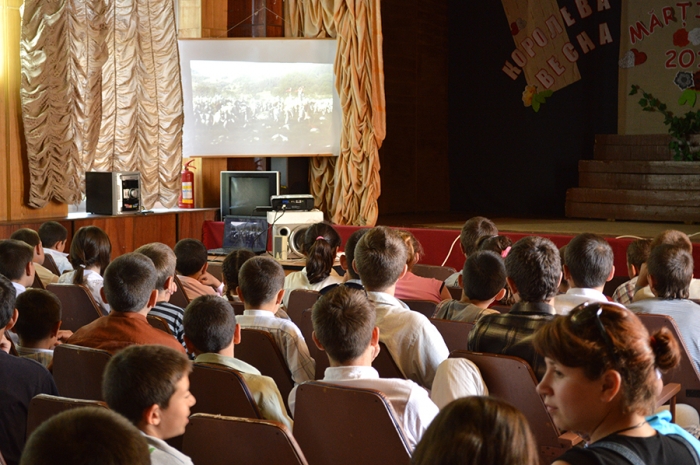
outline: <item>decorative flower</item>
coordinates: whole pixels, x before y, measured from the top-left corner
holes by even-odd
[[[532,104],[532,100],[534,96],[537,92],[537,86],[533,85],[527,85],[524,90],[522,96],[522,100],[524,104],[525,107],[530,107]]]
[[[693,74],[688,72],[678,72],[675,77],[674,82],[682,91],[688,88],[694,87],[695,83],[694,81]]]

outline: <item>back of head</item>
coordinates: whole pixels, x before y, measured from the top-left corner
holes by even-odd
[[[132,345],[115,354],[110,360],[103,375],[103,396],[110,409],[122,415],[133,424],[137,426],[142,422],[144,411],[154,405],[158,405],[163,409],[167,409],[170,399],[175,391],[177,382],[191,371],[191,363],[184,354],[162,345]]]
[[[16,298],[16,305],[19,315],[18,319],[13,329],[19,336],[22,344],[35,343],[47,338],[51,336],[51,332],[61,320],[61,301],[52,293],[42,289],[28,289]]]
[[[23,241],[12,239],[0,240],[0,274],[13,281],[19,280],[24,274],[26,267],[33,259],[34,255],[34,251],[33,247]]]
[[[570,273],[574,286],[581,288],[595,288],[604,285],[613,269],[614,259],[612,248],[604,238],[596,234],[588,233],[584,233],[576,236],[567,245],[565,253],[566,257],[566,265]]]
[[[67,240],[67,229],[61,224],[55,221],[43,222],[38,231],[43,247],[50,248],[54,246],[59,242]]]
[[[232,307],[227,301],[217,296],[210,295],[198,297],[191,301],[185,310],[183,320],[184,332],[186,336],[200,353],[217,353],[231,344],[233,339],[236,323],[236,317]]]
[[[16,302],[16,291],[12,283],[8,278],[1,274],[0,275],[0,331],[9,323],[13,316]]]
[[[657,377],[656,369],[665,370],[675,367],[681,361],[678,343],[667,328],[663,328],[650,337],[648,331],[636,315],[620,305],[609,303],[588,303],[574,308],[567,316],[556,318],[545,324],[534,336],[534,346],[538,353],[568,367],[582,368],[586,377],[592,380],[599,379],[607,369],[618,370],[622,379],[623,408],[625,413],[634,412],[647,416],[654,407]],[[596,321],[598,318],[611,342],[609,344]]]
[[[417,465],[482,465],[487,464],[510,465],[539,465],[537,445],[529,427],[528,421],[519,410],[502,400],[490,397],[471,396],[458,399],[445,406],[435,418],[427,429],[412,455],[412,464]]]
[[[84,407],[66,411],[55,415],[37,428],[27,441],[20,463],[22,465],[63,465],[67,464],[78,465],[151,465],[149,446],[140,431],[118,414],[107,409],[94,407]]]
[[[468,256],[463,269],[464,294],[471,300],[484,301],[494,298],[504,287],[506,283],[506,272],[503,260],[500,256],[491,251],[479,251]]]
[[[627,261],[628,265],[633,265],[639,270],[643,264],[648,260],[651,249],[651,239],[637,239],[629,244],[626,253]]]
[[[370,230],[361,238],[356,247],[354,261],[365,288],[372,291],[382,291],[397,282],[406,265],[407,250],[404,242],[396,231],[389,228],[380,226]]]
[[[408,231],[402,230],[397,230],[398,233],[404,242],[406,246],[407,250],[407,259],[406,263],[410,272],[412,270],[414,265],[418,263],[420,257],[424,255],[424,250],[420,242],[416,239],[414,235]]]
[[[302,251],[306,256],[306,272],[308,280],[312,285],[321,282],[329,276],[334,262],[337,249],[341,244],[341,240],[339,235],[331,225],[326,223],[316,223],[306,229],[304,236],[303,247]]]
[[[692,255],[684,248],[669,244],[662,244],[652,249],[647,264],[648,273],[653,280],[653,289],[658,297],[662,299],[687,299],[689,296],[689,288],[693,274],[694,264]]]
[[[375,310],[364,291],[340,285],[320,297],[312,308],[312,319],[314,331],[317,338],[330,358],[342,364],[346,363],[357,358],[364,353],[370,343],[375,323]]]
[[[175,246],[174,251],[176,258],[176,270],[182,275],[187,276],[191,276],[200,271],[207,262],[207,249],[201,241],[194,239],[188,238],[180,240]]]
[[[498,229],[492,221],[485,217],[477,216],[466,221],[462,228],[460,235],[460,241],[462,249],[467,256],[473,253],[477,250],[477,242],[480,237],[485,236],[492,236],[498,234]]]
[[[239,284],[238,278],[240,269],[246,261],[256,256],[255,253],[247,249],[237,249],[228,254],[224,260],[222,266],[222,276],[226,286],[226,297],[231,301],[235,293],[235,291]]]
[[[130,253],[121,256],[112,261],[106,269],[104,275],[104,292],[108,302],[113,310],[124,312],[138,312],[147,306],[151,294],[154,290],[157,278],[157,273],[152,261],[147,257],[139,253]]]
[[[172,249],[168,246],[159,242],[154,242],[142,246],[135,250],[135,253],[140,253],[151,259],[155,267],[157,274],[155,289],[160,290],[164,290],[167,279],[175,276],[176,264],[176,258]]]
[[[687,251],[692,254],[693,250],[693,246],[688,236],[683,232],[676,230],[665,230],[654,238],[651,243],[651,249],[652,249],[661,244],[667,244],[677,246],[683,248]]]
[[[354,269],[352,265],[355,256],[355,252],[356,246],[359,241],[369,230],[368,228],[362,228],[354,231],[348,239],[345,245],[344,254],[345,254],[348,266],[348,270],[347,271],[352,279],[359,279],[360,277]]]
[[[69,257],[71,264],[76,271],[73,282],[76,284],[82,284],[83,278],[83,269],[95,266],[99,266],[99,274],[103,274],[110,261],[111,253],[111,243],[107,234],[101,228],[94,226],[85,226],[80,228],[72,238]]]
[[[482,236],[477,242],[477,248],[481,251],[486,250],[494,252],[504,258],[506,257],[512,247],[512,241],[509,237],[501,235],[496,235],[494,236]]]
[[[12,239],[25,242],[34,248],[40,244],[41,244],[41,240],[37,232],[31,229],[27,228],[22,228],[15,231],[11,234],[10,239]]]
[[[254,307],[259,307],[275,298],[277,294],[284,286],[284,271],[281,265],[275,260],[269,257],[258,256],[250,259],[244,263],[239,272],[239,288],[242,294],[243,299],[247,305]]]
[[[549,300],[556,294],[561,274],[561,266],[558,248],[548,239],[536,236],[530,236],[521,239],[515,243],[505,260],[506,271],[507,275],[515,284],[521,300],[527,302],[544,302]]]

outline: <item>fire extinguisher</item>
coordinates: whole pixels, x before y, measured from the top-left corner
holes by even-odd
[[[190,209],[194,208],[194,173],[189,168],[191,163],[194,163],[194,159],[186,163],[182,172],[181,173],[181,191],[179,196],[178,205],[181,208],[185,208]],[[196,169],[195,167],[191,167],[191,169]]]

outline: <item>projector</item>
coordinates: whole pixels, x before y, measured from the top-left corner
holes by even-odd
[[[300,194],[298,195],[273,195],[270,200],[273,211],[310,211],[314,209],[314,200],[312,195],[306,194]]]

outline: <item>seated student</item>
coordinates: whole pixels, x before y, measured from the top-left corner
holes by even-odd
[[[224,285],[219,280],[207,271],[208,263],[207,249],[201,241],[194,239],[188,238],[178,241],[174,249],[174,252],[177,258],[176,267],[179,279],[185,293],[190,300],[202,295],[223,295]]]
[[[539,327],[555,317],[556,311],[549,303],[556,293],[561,277],[561,268],[558,248],[549,240],[541,237],[530,236],[521,239],[515,243],[505,261],[507,275],[506,280],[514,295],[516,302],[506,314],[492,314],[481,317],[469,334],[468,349],[472,351],[518,356],[528,362],[539,379],[543,376],[545,369],[544,360],[533,350],[532,337]]]
[[[111,306],[101,298],[101,290],[103,286],[103,273],[110,262],[111,254],[111,243],[108,235],[101,228],[94,226],[84,226],[79,229],[72,239],[69,258],[75,271],[62,274],[58,283],[67,283],[78,284],[86,286],[105,315],[109,313]]]
[[[103,397],[110,409],[122,415],[142,432],[149,446],[152,465],[192,465],[191,459],[166,443],[168,439],[184,434],[186,426],[189,422],[190,408],[195,405],[196,400],[189,390],[189,375],[192,369],[191,363],[186,356],[167,347],[156,345],[141,345],[128,347],[112,357],[106,367],[103,377]]]
[[[430,394],[432,400],[441,410],[448,404],[457,399],[470,396],[484,396],[489,394],[487,387],[484,382],[478,367],[471,361],[465,358],[458,357],[456,358],[448,358],[441,363],[437,369]]]
[[[637,239],[628,245],[626,253],[626,258],[628,273],[630,280],[617,287],[612,296],[613,301],[617,302],[624,305],[627,305],[633,302],[636,285],[642,265],[646,262],[649,256],[651,248],[651,239]]]
[[[438,304],[434,318],[474,323],[483,315],[496,314],[500,312],[487,308],[495,301],[500,300],[505,296],[506,272],[502,258],[491,251],[478,251],[470,256],[465,262],[462,273],[459,277],[459,284],[465,283],[460,300],[447,300]]]
[[[49,284],[58,282],[59,277],[43,266],[45,260],[45,256],[40,237],[39,236],[36,231],[28,228],[22,228],[12,233],[10,239],[20,240],[30,245],[33,249],[33,260],[35,271],[41,281],[42,285],[45,287]]]
[[[173,336],[151,326],[145,317],[156,303],[158,292],[155,288],[157,273],[152,261],[147,257],[138,253],[130,253],[118,257],[107,266],[104,275],[104,286],[100,291],[103,299],[111,304],[112,310],[109,315],[101,317],[77,330],[67,342],[71,344],[105,350],[113,354],[126,347],[135,344],[162,344],[185,354],[185,349]]]
[[[428,278],[415,275],[412,271],[413,268],[424,254],[423,248],[419,241],[408,231],[399,230],[398,232],[407,247],[407,273],[396,282],[395,297],[401,300],[426,300],[438,303],[444,300],[451,299],[451,295],[444,282],[433,278]]]
[[[690,282],[693,275],[694,264],[692,256],[684,248],[668,244],[662,244],[653,248],[647,262],[647,278],[655,298],[642,300],[628,305],[629,309],[636,313],[650,313],[667,315],[672,317],[676,323],[686,347],[699,370],[700,370],[700,326],[697,322],[700,311],[700,306],[694,302],[688,299]]]
[[[18,311],[18,318],[13,330],[19,335],[19,343],[17,350],[20,356],[32,359],[47,367],[51,364],[54,348],[58,343],[58,337],[61,324],[61,301],[52,293],[42,289],[29,289],[16,298],[16,307]]]
[[[676,230],[666,230],[654,238],[650,246],[652,251],[656,246],[663,244],[668,244],[684,248],[692,257],[693,251],[693,245],[688,236],[683,232]],[[650,288],[647,278],[647,268],[644,263],[641,267],[637,282],[635,287],[634,302],[646,299],[651,299],[655,297]],[[689,299],[700,299],[700,279],[692,278],[689,287]]]
[[[139,247],[134,253],[140,253],[151,259],[155,267],[157,274],[157,278],[155,288],[158,292],[157,301],[148,314],[163,318],[166,321],[171,332],[180,343],[185,347],[184,338],[183,319],[184,309],[170,303],[170,297],[176,290],[176,284],[174,280],[176,265],[176,258],[172,249],[163,243],[155,242]]]
[[[373,303],[376,313],[376,324],[380,330],[380,341],[386,345],[389,352],[403,375],[427,389],[431,388],[438,365],[449,356],[449,352],[441,335],[432,323],[423,315],[412,310],[394,296],[396,282],[407,271],[406,260],[407,252],[405,244],[396,231],[385,227],[376,227],[365,234],[358,243],[355,249],[354,266],[368,292],[369,300]]]
[[[237,249],[229,253],[224,260],[222,264],[222,280],[224,284],[224,296],[230,301],[240,301],[236,293],[236,289],[238,286],[238,276],[240,269],[245,262],[251,258],[256,257],[255,253],[247,249]]]
[[[97,465],[151,465],[151,456],[148,444],[140,431],[119,414],[105,408],[83,407],[62,412],[52,417],[40,425],[29,438],[21,460],[21,465]]]
[[[454,401],[442,409],[431,424],[415,450],[411,460],[414,465],[481,465],[488,464],[511,465],[538,465],[540,461],[537,445],[526,418],[519,410],[502,400],[490,397],[473,396]]]
[[[34,251],[31,246],[22,241],[10,239],[0,240],[0,273],[11,281],[17,296],[26,291],[26,288],[32,285],[35,275],[35,268],[33,262]]]
[[[30,401],[34,396],[42,393],[54,395],[59,395],[51,375],[45,367],[33,360],[8,354],[4,350],[0,350],[0,450],[9,465],[15,465],[19,462],[21,453],[25,443],[27,412]],[[17,320],[18,313],[15,307],[15,290],[11,282],[4,276],[0,276],[0,339],[4,336],[5,332],[12,328]],[[14,241],[29,249],[26,244]]]
[[[292,376],[293,381],[297,384],[314,379],[315,371],[315,362],[309,353],[307,344],[298,327],[290,320],[279,318],[275,316],[285,293],[284,286],[284,271],[279,263],[272,258],[259,256],[252,258],[244,263],[239,273],[239,285],[237,291],[239,297],[244,304],[244,314],[237,317],[237,321],[243,329],[257,329],[269,332],[277,344],[287,364]]]
[[[356,246],[359,241],[370,229],[368,228],[363,228],[357,230],[352,233],[346,242],[344,252],[340,257],[339,260],[341,267],[346,273],[344,277],[345,282],[353,282],[361,285],[361,279],[355,270],[352,265],[354,258],[354,254]]]
[[[482,236],[477,242],[478,251],[491,251],[500,256],[503,261],[506,258],[512,248],[513,242],[509,237],[501,235],[497,235],[493,236]],[[496,305],[510,308],[515,302],[513,296],[506,284],[505,288],[505,295],[500,299],[495,300],[492,305],[492,307]],[[459,286],[463,288],[463,284]]]
[[[49,221],[43,223],[39,228],[38,232],[45,253],[51,255],[61,274],[74,270],[68,258],[68,254],[64,252],[67,239],[67,229],[61,224],[55,221]]]
[[[234,358],[234,345],[239,343],[241,338],[240,327],[236,322],[236,316],[230,304],[224,300],[214,296],[201,296],[191,301],[185,311],[185,339],[189,352],[196,355],[195,363],[205,363],[222,365],[233,369],[241,374],[264,419],[277,421],[288,427],[291,431],[293,426],[292,421],[287,414],[283,399],[273,379],[266,376],[262,376],[259,370],[245,362]]]
[[[551,301],[558,314],[566,315],[571,309],[584,302],[608,302],[607,298],[602,292],[606,282],[612,279],[615,271],[613,251],[608,242],[602,237],[596,234],[584,233],[576,236],[567,244],[565,254],[567,263],[563,266],[565,279],[569,282],[570,287],[565,294],[558,295]]]
[[[484,236],[489,236],[498,235],[498,229],[492,221],[485,217],[477,216],[466,221],[461,230],[460,235],[460,248],[466,260],[469,255],[477,251],[477,241]],[[449,287],[458,287],[458,277],[461,272],[456,272],[445,280],[445,285]]]
[[[308,227],[304,233],[304,237],[302,245],[302,251],[306,258],[306,265],[301,271],[293,272],[286,276],[284,282],[285,295],[284,302],[285,308],[288,303],[289,294],[296,289],[308,289],[317,291],[329,285],[344,281],[333,269],[333,264],[335,260],[337,251],[341,244],[341,240],[339,235],[332,226],[326,223],[317,223]]]
[[[408,440],[409,446],[412,450],[438,412],[438,408],[430,399],[427,391],[412,381],[401,379],[382,379],[372,366],[372,362],[379,353],[379,329],[375,325],[375,312],[364,291],[341,285],[321,296],[312,309],[313,333],[314,343],[329,356],[330,367],[325,370],[323,381],[336,385],[379,390],[388,398],[397,415],[397,419]],[[296,386],[289,396],[290,410],[294,413],[296,393]]]

